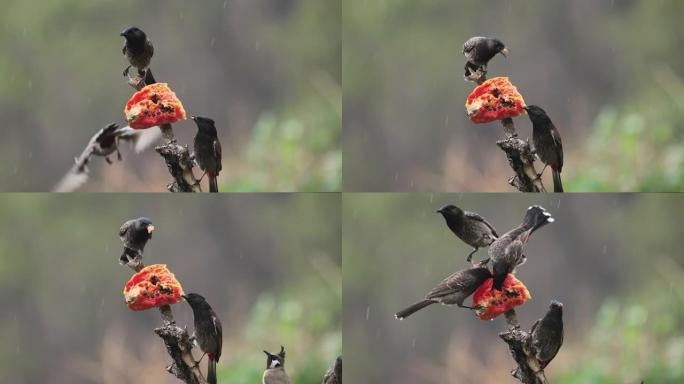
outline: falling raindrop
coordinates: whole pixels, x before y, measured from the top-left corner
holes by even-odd
[[[210,42],[210,47],[213,48],[215,44],[216,40],[215,37],[212,37],[212,38]]]
[[[223,7],[225,9],[226,9],[228,4],[228,0],[224,0]]]
[[[370,312],[370,306],[368,306],[366,310],[366,314],[365,316],[367,321],[369,320]]]
[[[413,338],[412,341],[412,348],[416,349],[415,348],[416,344],[416,338]]]
[[[604,245],[602,250],[602,254],[606,255],[608,250],[608,249],[607,245]]]

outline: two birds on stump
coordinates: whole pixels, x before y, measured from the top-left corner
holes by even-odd
[[[192,118],[196,123],[198,130],[194,140],[194,154],[195,162],[208,178],[209,188],[210,192],[218,192],[218,187],[217,178],[222,168],[221,159],[222,155],[221,146],[217,133],[214,120],[205,117],[193,116]],[[128,76],[131,67],[136,68],[140,79],[146,78],[154,51],[153,45],[142,30],[136,27],[130,27],[123,31],[120,35],[125,38],[125,43],[122,50],[130,65],[124,70],[124,76]]]
[[[543,109],[534,105],[524,107],[533,125],[533,143],[537,157],[544,163],[544,168],[538,176],[540,179],[547,166],[551,167],[554,187],[554,192],[563,192],[561,177],[563,165],[563,151],[561,138],[557,128]],[[503,42],[497,39],[484,37],[472,37],[463,44],[463,53],[467,60],[465,66],[465,80],[482,79],[486,73],[488,62],[498,54],[505,56],[510,52]]]

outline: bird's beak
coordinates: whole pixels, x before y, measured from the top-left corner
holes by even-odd
[[[191,119],[194,121],[196,121],[196,116],[190,116],[190,120]]]
[[[185,295],[181,295],[181,298],[185,300],[187,300],[187,296]]]
[[[155,229],[156,228],[152,225],[149,225],[147,228],[148,234],[151,234]]]
[[[505,47],[499,52],[505,57],[506,57],[508,53],[509,55],[510,50],[506,47]]]
[[[126,35],[123,31],[122,33],[121,31],[120,36],[125,37]]]
[[[437,210],[436,209],[436,213],[442,213],[442,209],[441,208]]]

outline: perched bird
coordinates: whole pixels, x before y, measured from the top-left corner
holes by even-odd
[[[222,154],[220,142],[218,138],[214,120],[205,117],[193,116],[192,118],[195,122],[198,128],[197,133],[194,139],[194,152],[195,160],[200,168],[205,172],[209,180],[209,186],[210,192],[218,192],[218,188],[217,177],[222,169],[221,158]]]
[[[465,42],[463,46],[463,53],[467,59],[465,66],[465,73],[466,79],[481,69],[486,72],[488,62],[496,55],[500,53],[505,56],[509,53],[509,49],[498,39],[483,37],[472,37]]]
[[[329,368],[324,377],[322,384],[342,384],[342,357],[338,356],[335,361],[333,366]]]
[[[542,175],[547,166],[551,166],[554,186],[554,192],[563,192],[561,179],[561,175],[563,164],[563,151],[561,138],[557,129],[549,117],[543,109],[537,106],[532,105],[525,108],[533,125],[533,141],[536,153],[539,158],[545,165],[539,177]]]
[[[146,34],[140,29],[136,27],[129,27],[119,34],[124,37],[126,41],[122,49],[122,51],[128,60],[130,64],[123,72],[124,76],[128,76],[129,71],[132,66],[136,68],[140,77],[144,78],[146,74],[146,71],[150,64],[154,52],[154,48],[150,40],[148,40]]]
[[[76,190],[87,181],[88,175],[88,171],[87,166],[92,156],[104,157],[107,164],[112,164],[112,160],[109,159],[109,155],[116,152],[119,162],[122,158],[119,148],[122,141],[131,143],[134,147],[135,153],[140,153],[156,141],[161,137],[161,133],[159,129],[136,130],[128,126],[120,127],[116,123],[111,123],[94,134],[89,141],[82,153],[75,160],[75,164],[54,188],[54,192],[70,192]]]
[[[156,229],[155,228],[150,219],[143,217],[135,219],[129,220],[122,224],[119,230],[119,236],[124,246],[124,250],[120,258],[120,264],[125,265],[134,261],[138,262],[141,260],[145,245],[152,236],[152,232]]]
[[[533,232],[545,225],[554,221],[550,214],[541,206],[534,205],[529,207],[521,224],[517,227],[509,231],[501,236],[490,245],[488,250],[489,256],[493,264],[493,289],[500,290],[505,279],[508,274],[513,272],[518,265],[522,264],[525,260],[523,250]]]
[[[462,210],[462,209],[453,205],[447,205],[436,211],[443,216],[449,229],[459,238],[464,242],[474,248],[472,252],[467,257],[467,261],[470,262],[474,253],[480,248],[489,246],[498,236],[493,226],[486,220],[476,213]]]
[[[417,311],[430,305],[438,303],[445,305],[456,305],[463,308],[473,309],[472,307],[464,306],[463,303],[467,298],[475,292],[477,288],[483,284],[486,280],[492,276],[490,271],[486,266],[489,260],[481,261],[478,265],[468,269],[459,271],[449,276],[427,294],[424,300],[418,302],[395,314],[395,318],[402,320]]]
[[[191,307],[194,315],[195,339],[200,348],[209,358],[208,364],[207,383],[212,384],[217,384],[216,373],[216,365],[220,358],[222,346],[222,327],[219,319],[211,307],[201,295],[194,293],[189,293],[183,297]]]
[[[542,370],[553,360],[563,343],[563,304],[556,301],[552,301],[548,311],[543,318],[537,320],[533,325],[530,332],[530,348],[538,362]]]
[[[284,347],[281,345],[281,351],[276,355],[270,353],[264,350],[264,352],[267,356],[266,368],[263,375],[262,382],[264,384],[290,384],[290,380],[284,368],[285,362],[285,354]]]

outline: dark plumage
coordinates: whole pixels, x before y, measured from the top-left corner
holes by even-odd
[[[493,267],[493,289],[501,290],[503,282],[509,273],[513,273],[516,267],[525,261],[523,250],[533,232],[545,225],[554,221],[550,214],[542,207],[534,205],[528,208],[525,217],[520,225],[504,234],[491,244],[488,251]]]
[[[266,368],[263,375],[262,382],[264,384],[290,384],[290,380],[284,368],[285,360],[285,354],[284,347],[281,345],[281,351],[277,354],[272,354],[267,351],[262,351],[267,355]]]
[[[120,258],[120,263],[124,265],[134,261],[139,262],[142,258],[143,251],[146,244],[151,237],[155,228],[150,219],[143,217],[135,219],[129,220],[122,224],[119,230],[119,236],[124,246],[124,250]]]
[[[486,71],[488,62],[496,55],[500,53],[505,56],[508,54],[509,50],[504,44],[504,43],[497,39],[484,37],[472,37],[465,42],[463,46],[463,53],[467,59],[465,67],[465,75],[467,79],[469,77],[474,73],[480,70]]]
[[[531,329],[530,348],[538,362],[542,370],[553,360],[563,343],[563,304],[553,300],[545,316],[534,323]]]
[[[210,192],[218,192],[218,187],[217,178],[222,168],[221,160],[222,154],[221,145],[217,135],[217,131],[213,120],[209,118],[195,116],[191,118],[195,121],[198,129],[197,133],[194,139],[194,151],[195,159],[200,168],[205,172],[209,180],[209,186]]]
[[[490,270],[486,267],[487,261],[483,261],[477,266],[464,270],[459,271],[451,275],[446,278],[426,295],[424,300],[418,302],[395,314],[395,318],[402,320],[419,310],[433,304],[439,303],[445,305],[456,305],[459,307],[473,309],[470,307],[464,306],[463,303],[480,286],[491,276]]]
[[[216,365],[220,358],[222,347],[222,327],[219,319],[211,307],[201,295],[193,293],[182,296],[192,308],[194,317],[195,335],[195,339],[200,348],[207,356],[209,360],[208,364],[207,383],[212,384],[217,384],[216,373]]]
[[[329,368],[324,377],[322,384],[342,384],[342,357],[338,356],[335,361],[333,366]]]
[[[536,153],[539,158],[545,165],[541,173],[543,173],[547,166],[551,166],[554,186],[554,192],[563,192],[561,178],[561,174],[563,166],[563,151],[561,138],[557,129],[549,117],[543,109],[537,106],[532,105],[525,108],[533,125],[533,141]]]
[[[126,41],[122,49],[122,51],[128,60],[130,64],[124,71],[124,76],[128,76],[129,71],[131,66],[135,67],[138,71],[139,76],[144,79],[147,69],[150,65],[151,59],[154,53],[154,48],[150,40],[148,40],[146,34],[140,29],[136,27],[129,27],[119,34],[124,37]]]
[[[460,239],[475,249],[467,256],[467,261],[470,262],[474,253],[480,248],[489,246],[498,236],[493,226],[486,220],[476,213],[463,210],[453,205],[447,205],[436,211],[443,216],[449,229]]]

